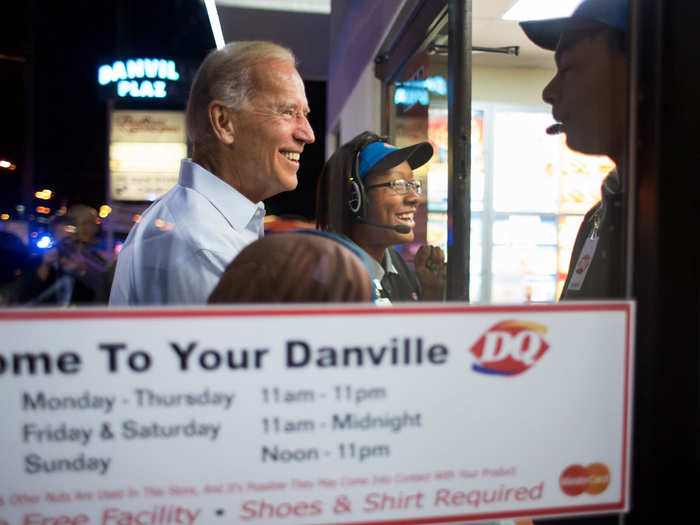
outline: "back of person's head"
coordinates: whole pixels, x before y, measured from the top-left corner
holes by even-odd
[[[75,204],[69,208],[63,221],[59,216],[53,221],[57,225],[73,225],[76,229],[77,236],[81,242],[88,243],[93,242],[99,231],[97,220],[98,216],[96,209],[84,204]]]
[[[214,140],[209,121],[208,107],[211,101],[218,100],[234,110],[245,110],[255,90],[253,79],[253,68],[258,64],[269,61],[284,61],[296,66],[296,59],[292,51],[275,43],[264,41],[242,41],[229,43],[221,49],[211,51],[199,67],[192,85],[186,111],[186,126],[188,139],[194,144],[203,144]]]
[[[359,152],[367,145],[375,142],[384,141],[383,137],[368,131],[361,133],[348,142],[339,147],[325,163],[317,184],[316,201],[316,213],[317,227],[323,230],[345,234],[349,234],[353,223],[353,214],[350,207],[350,201],[352,197],[352,188],[348,181],[353,175],[354,165]]]
[[[250,244],[229,264],[220,281],[209,297],[208,303],[272,303],[295,302],[370,302],[372,298],[372,283],[366,266],[358,254],[341,240],[311,232],[291,232],[268,235]]]
[[[10,282],[22,272],[28,259],[29,254],[27,248],[19,237],[14,234],[8,232],[0,231],[0,286]]]

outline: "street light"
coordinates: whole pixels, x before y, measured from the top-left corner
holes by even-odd
[[[39,191],[35,192],[35,197],[39,199],[46,200],[52,199],[51,198],[53,194],[52,191],[48,189],[46,189]]]
[[[100,207],[99,212],[99,217],[101,218],[105,218],[111,213],[112,209],[110,206],[105,204]]]
[[[5,159],[0,159],[0,168],[6,169],[12,171],[16,169],[16,165],[9,161]]]

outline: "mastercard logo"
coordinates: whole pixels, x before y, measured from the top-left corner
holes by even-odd
[[[562,491],[569,496],[577,496],[585,492],[591,495],[595,495],[600,494],[606,490],[610,482],[610,472],[606,465],[602,463],[592,463],[585,467],[581,465],[571,465],[565,468],[559,479],[559,484]]]

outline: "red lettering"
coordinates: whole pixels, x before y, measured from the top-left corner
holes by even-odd
[[[379,508],[379,502],[374,500],[382,495],[379,493],[370,493],[365,497],[365,501],[366,505],[363,509],[363,511],[368,512],[373,512]]]
[[[309,503],[304,501],[292,503],[288,502],[284,502],[276,504],[272,504],[264,500],[248,500],[243,503],[241,507],[241,514],[239,514],[239,518],[244,521],[256,519],[264,520],[274,518],[282,519],[290,516],[301,517],[316,516],[322,513],[322,502],[318,500],[313,501]]]
[[[21,493],[23,494],[11,494],[8,502],[12,505],[21,504],[37,504],[40,500],[40,496],[31,494],[27,494]]]
[[[449,489],[438,489],[435,496],[434,506],[437,506],[443,503],[446,507],[450,505],[447,499],[450,493]]]
[[[310,516],[316,516],[321,514],[322,510],[322,502],[318,500],[314,500],[311,505],[312,511],[309,515]]]
[[[454,505],[462,505],[468,502],[468,495],[461,491],[456,491],[452,496],[451,500],[451,504]]]
[[[521,501],[525,499],[529,496],[527,487],[521,487],[515,490],[515,499],[519,501]]]
[[[80,525],[88,523],[89,519],[87,515],[81,514],[74,516],[61,515],[57,516],[44,516],[38,513],[25,514],[22,523],[24,525]]]

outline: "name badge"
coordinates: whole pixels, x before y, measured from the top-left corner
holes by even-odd
[[[590,237],[586,239],[584,246],[580,254],[567,288],[570,290],[579,291],[582,286],[593,259],[599,239],[598,235],[594,233]]]

